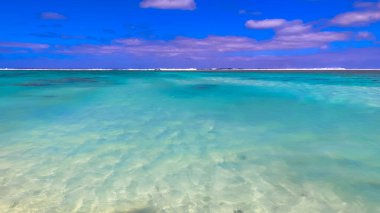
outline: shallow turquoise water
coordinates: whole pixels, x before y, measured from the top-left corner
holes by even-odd
[[[1,71],[0,79],[0,212],[206,212],[380,212],[380,73],[232,73],[128,72],[117,71],[111,72]]]

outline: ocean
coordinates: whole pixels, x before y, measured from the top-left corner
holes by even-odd
[[[129,212],[138,213],[161,212],[227,212],[232,213],[265,212],[380,212],[380,72],[315,71],[305,72],[163,72],[103,71],[20,71],[0,71],[0,212]]]

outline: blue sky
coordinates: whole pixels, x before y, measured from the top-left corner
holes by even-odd
[[[196,67],[202,68],[219,67],[283,68],[320,67],[380,68],[380,1],[328,0],[289,0],[285,1],[273,0],[117,0],[80,1],[36,0],[25,1],[14,0],[2,2],[0,9],[0,67],[29,68],[115,68]]]

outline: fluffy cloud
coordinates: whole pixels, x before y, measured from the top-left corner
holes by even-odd
[[[250,29],[274,29],[279,34],[290,34],[306,32],[311,30],[313,26],[305,24],[304,24],[302,20],[286,21],[288,20],[282,19],[266,19],[264,20],[250,20],[246,21],[245,26]]]
[[[374,22],[380,21],[380,10],[378,11],[366,11],[350,12],[338,15],[331,22],[334,24],[343,26],[362,25],[367,25]]]
[[[372,3],[363,3],[356,6],[359,8],[363,8],[362,10],[344,13],[338,15],[331,20],[331,23],[335,25],[344,26],[357,26],[366,25],[370,24],[374,22],[380,21],[380,3],[376,4]]]
[[[193,10],[196,8],[196,4],[194,0],[143,0],[140,4],[141,7],[143,8],[147,8],[166,9],[174,9],[189,10]]]
[[[41,19],[54,20],[60,20],[65,19],[67,18],[63,15],[58,13],[52,12],[44,12],[40,14]]]
[[[297,20],[289,21],[282,19],[266,19],[264,20],[248,20],[246,23],[246,27],[252,29],[271,29],[275,30],[276,34],[272,40],[264,42],[260,42],[260,46],[264,49],[291,49],[314,48],[319,47],[324,48],[331,42],[348,40],[350,36],[349,33],[333,32],[323,32],[313,29],[313,26],[309,24],[305,24],[302,20]]]
[[[266,19],[264,20],[248,20],[245,25],[247,28],[254,29],[266,29],[277,28],[283,26],[286,22],[286,20],[282,19]]]
[[[302,23],[304,22],[300,20],[295,20],[293,21],[288,21],[283,24],[283,25],[276,29],[277,34],[292,34],[303,33],[312,31],[312,25]]]

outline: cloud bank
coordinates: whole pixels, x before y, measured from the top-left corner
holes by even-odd
[[[280,34],[269,40],[259,41],[249,37],[231,36],[209,36],[205,38],[198,38],[180,37],[170,40],[147,40],[136,38],[116,39],[111,44],[105,45],[86,45],[70,46],[59,51],[65,54],[90,54],[94,55],[111,54],[120,54],[135,55],[145,57],[149,56],[164,57],[192,57],[205,58],[224,54],[273,50],[293,50],[309,48],[325,48],[329,43],[339,41],[344,41],[351,38],[351,34],[343,32],[305,32],[300,34]]]

